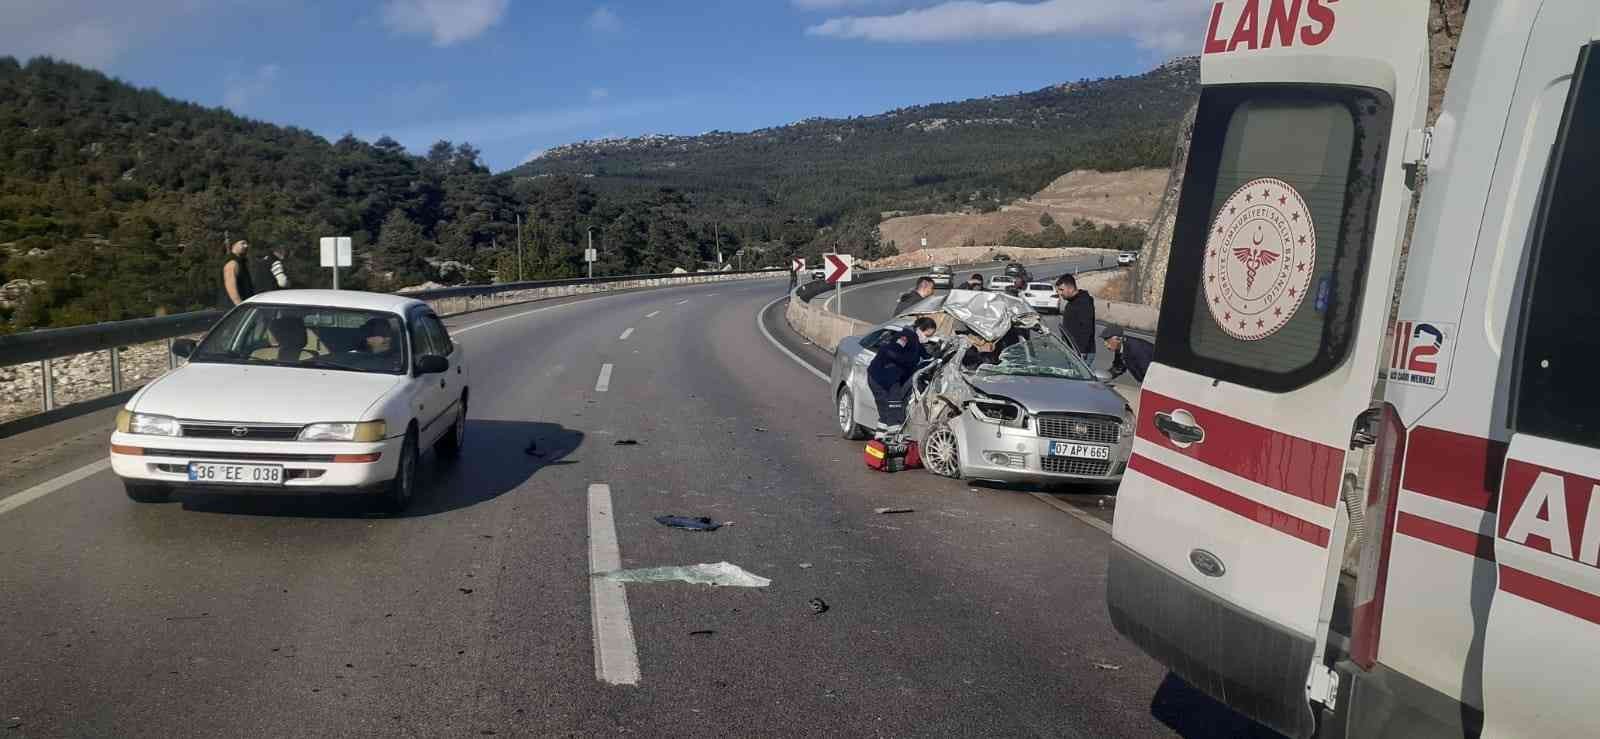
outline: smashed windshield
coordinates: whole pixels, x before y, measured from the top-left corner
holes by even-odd
[[[986,362],[977,365],[976,370],[979,374],[994,375],[1053,377],[1076,380],[1093,380],[1092,372],[1079,356],[1057,337],[1049,333],[1035,332],[1001,349]]]
[[[248,304],[233,310],[204,338],[190,358],[190,362],[279,366],[399,374],[405,371],[405,348],[400,317],[391,313],[327,307]]]

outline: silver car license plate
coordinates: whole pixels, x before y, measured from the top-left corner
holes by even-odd
[[[278,485],[283,483],[283,468],[279,465],[264,465],[210,462],[191,462],[188,467],[188,479],[194,482],[228,484]]]
[[[1110,448],[1106,446],[1058,441],[1051,441],[1049,449],[1049,456],[1099,460],[1105,461],[1110,459]]]

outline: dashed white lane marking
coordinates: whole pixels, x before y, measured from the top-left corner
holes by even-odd
[[[613,364],[609,363],[605,363],[602,367],[595,387],[595,392],[604,392],[608,391],[613,369]]]
[[[688,300],[677,301],[676,305],[682,305],[686,304],[690,301]]]
[[[766,304],[756,315],[756,325],[761,332],[772,345],[804,369],[826,383],[830,380],[828,375],[818,370],[803,359],[792,352],[775,339],[764,325],[763,317],[772,306],[789,298],[783,297]]]
[[[635,329],[630,327],[621,334],[619,338],[620,341],[626,341],[631,336]]]
[[[661,311],[657,310],[659,311],[654,311],[646,315],[645,318],[652,318],[660,314]]]
[[[623,582],[596,577],[601,574],[621,569],[620,553],[615,526],[610,487],[606,484],[591,484],[588,489],[588,524],[590,545],[591,605],[595,669],[597,679],[606,683],[620,685],[638,685],[640,678],[637,650]]]
[[[4,499],[0,499],[0,516],[30,502],[80,481],[110,468],[111,464],[109,459],[103,459],[64,474]]]

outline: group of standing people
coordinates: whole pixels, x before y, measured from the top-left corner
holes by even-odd
[[[228,248],[228,260],[223,264],[222,279],[223,290],[219,303],[224,308],[230,308],[243,302],[258,293],[288,288],[290,284],[285,265],[285,248],[276,247],[257,257],[251,255],[251,244],[245,239],[234,241]]]

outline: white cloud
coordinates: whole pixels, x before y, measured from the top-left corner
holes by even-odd
[[[622,30],[622,24],[619,15],[609,7],[603,6],[597,8],[589,15],[586,24],[590,30],[599,33],[614,33]]]
[[[119,59],[127,52],[163,33],[173,32],[186,21],[195,21],[231,2],[207,2],[203,0],[141,0],[131,3],[121,0],[0,0],[0,53],[23,58],[45,55],[93,67],[106,67]]]
[[[431,37],[433,45],[441,48],[476,38],[503,19],[509,7],[509,0],[387,0],[382,9],[382,20],[387,27],[396,33]]]
[[[791,0],[792,4],[801,10],[816,11],[837,10],[847,8],[857,8],[895,6],[914,4],[911,0]]]
[[[836,38],[905,43],[965,41],[1058,36],[1130,36],[1144,48],[1168,52],[1198,51],[1208,5],[1194,0],[1052,0],[1029,2],[959,0],[889,15],[835,17],[806,29],[809,35]],[[827,2],[831,0],[802,0],[806,2]]]
[[[598,101],[609,97],[609,89],[602,87],[594,87],[589,92],[589,98],[593,101]]]
[[[268,64],[260,67],[250,74],[244,75],[231,75],[226,79],[223,98],[224,106],[236,112],[246,112],[259,100],[272,92],[280,70],[277,64]]]

